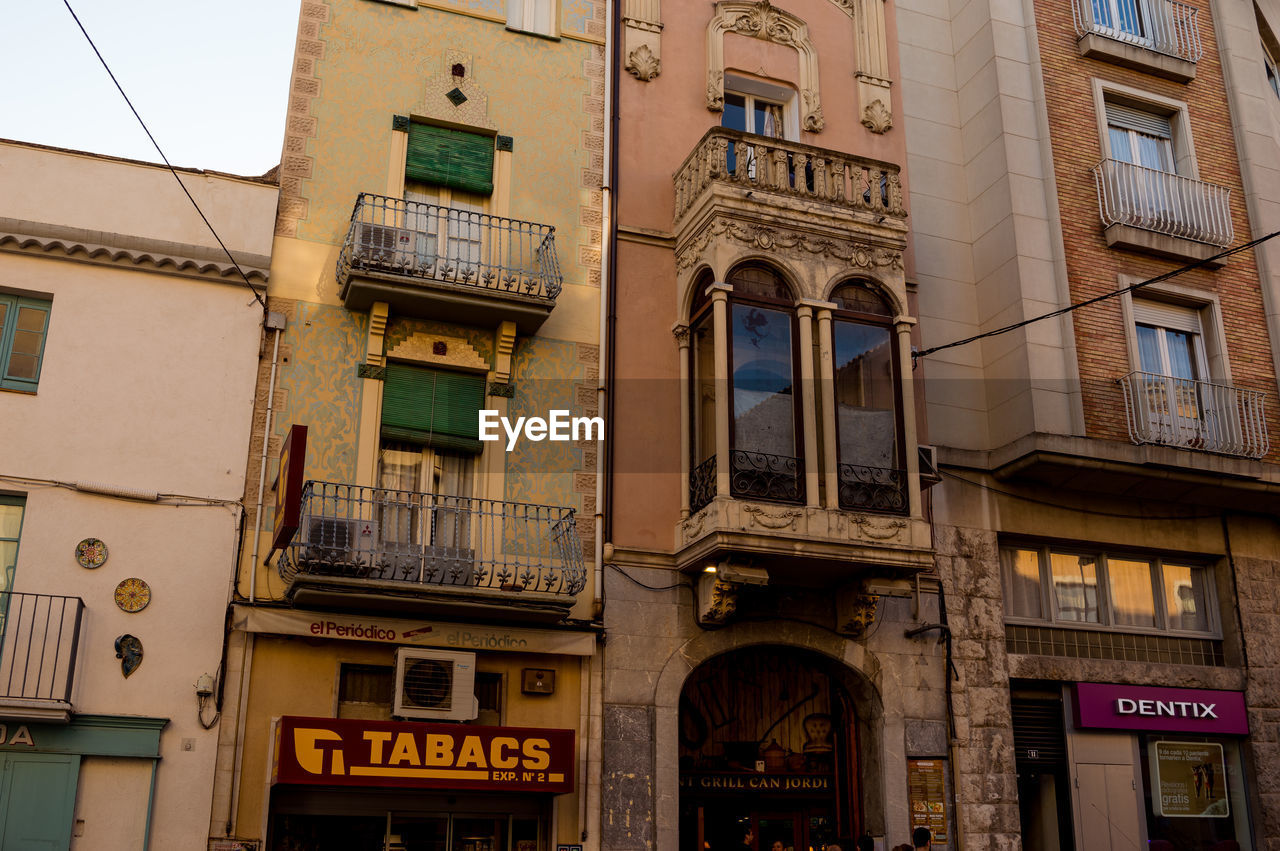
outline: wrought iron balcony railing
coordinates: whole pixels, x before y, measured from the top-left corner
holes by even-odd
[[[1229,202],[1231,189],[1174,174],[1108,158],[1098,164],[1094,170],[1103,226],[1121,224],[1166,235],[1224,247],[1232,242],[1234,234]]]
[[[360,580],[401,591],[436,587],[479,588],[510,592],[537,591],[573,597],[585,587],[586,571],[573,509],[521,503],[448,496],[308,480],[303,489],[299,531],[278,562],[279,575],[290,585],[304,579],[337,578]]]
[[[1072,0],[1073,14],[1077,34],[1081,37],[1093,33],[1148,49],[1194,63],[1201,58],[1203,50],[1198,30],[1198,9],[1175,0]]]
[[[909,508],[905,470],[871,467],[843,463],[838,466],[839,486],[839,505],[844,510],[865,510],[889,513],[906,513]]]
[[[20,702],[27,707],[43,702],[70,707],[84,607],[82,598],[6,591],[0,593],[0,690],[0,709],[8,702]]]
[[[481,292],[527,296],[554,302],[561,290],[563,281],[555,249],[554,227],[464,210],[361,192],[357,200],[346,239],[339,257],[337,271],[338,284],[344,287],[353,272],[362,271],[459,286]]]
[[[1134,443],[1163,445],[1258,459],[1266,455],[1269,445],[1265,412],[1265,393],[1219,384],[1135,371],[1119,379],[1123,389],[1129,432]]]
[[[675,219],[679,219],[707,187],[718,181],[804,200],[822,202],[847,211],[864,211],[884,216],[901,217],[906,216],[898,167],[889,164],[801,144],[722,128],[714,128],[707,132],[675,174]]]

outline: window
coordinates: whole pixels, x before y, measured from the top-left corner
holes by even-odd
[[[35,392],[38,384],[51,305],[50,301],[19,296],[0,294],[0,388]]]
[[[25,504],[25,500],[20,497],[0,495],[0,592],[7,592],[12,590]],[[1,612],[4,605],[0,605]]]
[[[1212,568],[1186,560],[1123,554],[1110,554],[1045,546],[1041,547],[1006,547],[1001,550],[1006,616],[1007,620],[1047,622],[1062,626],[1107,628],[1115,631],[1215,633],[1217,628],[1213,615]]]
[[[1106,112],[1111,159],[1164,172],[1174,172],[1173,130],[1170,118],[1117,104],[1106,103]]]
[[[1261,44],[1263,61],[1267,82],[1269,87],[1277,98],[1280,98],[1280,71],[1277,70],[1277,65],[1272,52],[1267,46],[1265,42]]]
[[[507,0],[507,28],[516,30],[544,35],[555,35],[552,27],[554,0]]]
[[[722,127],[775,139],[798,139],[798,129],[791,126],[793,110],[788,107],[792,99],[792,93],[784,88],[752,80],[731,77],[727,80],[721,122]],[[738,146],[732,142],[727,152],[727,167],[730,173],[736,173]],[[747,157],[748,177],[754,179],[756,175],[755,150],[746,146],[743,153]]]
[[[1239,435],[1239,429],[1231,426],[1233,407],[1227,398],[1218,398],[1226,388],[1219,390],[1209,383],[1200,310],[1161,302],[1133,299],[1133,310],[1139,374],[1133,377],[1131,389],[1135,391],[1136,416],[1148,435],[1163,444],[1192,448],[1217,448],[1222,441]]]
[[[373,720],[391,720],[395,671],[394,667],[343,663],[340,667],[339,679],[338,718],[353,718]]]
[[[1145,43],[1149,42],[1145,30],[1140,3],[1136,0],[1091,0],[1095,27],[1100,31],[1123,40]]]

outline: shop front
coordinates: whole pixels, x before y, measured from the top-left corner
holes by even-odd
[[[553,848],[553,796],[574,791],[576,754],[575,731],[568,730],[284,716],[276,723],[267,848],[277,851],[546,851]]]
[[[1246,797],[1247,778],[1242,759],[1242,745],[1249,732],[1244,696],[1241,692],[1078,682],[1065,688],[1070,710],[1065,727],[1071,774],[1076,849],[1148,848],[1152,851],[1249,851],[1254,848]]]

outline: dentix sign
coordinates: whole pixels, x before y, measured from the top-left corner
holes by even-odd
[[[277,721],[275,779],[279,783],[413,788],[562,793],[574,790],[575,736],[574,730],[500,727],[284,716]]]

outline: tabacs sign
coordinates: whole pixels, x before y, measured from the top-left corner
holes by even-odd
[[[275,781],[280,783],[384,787],[564,793],[574,791],[575,734],[573,730],[473,726],[285,716],[277,721]]]

